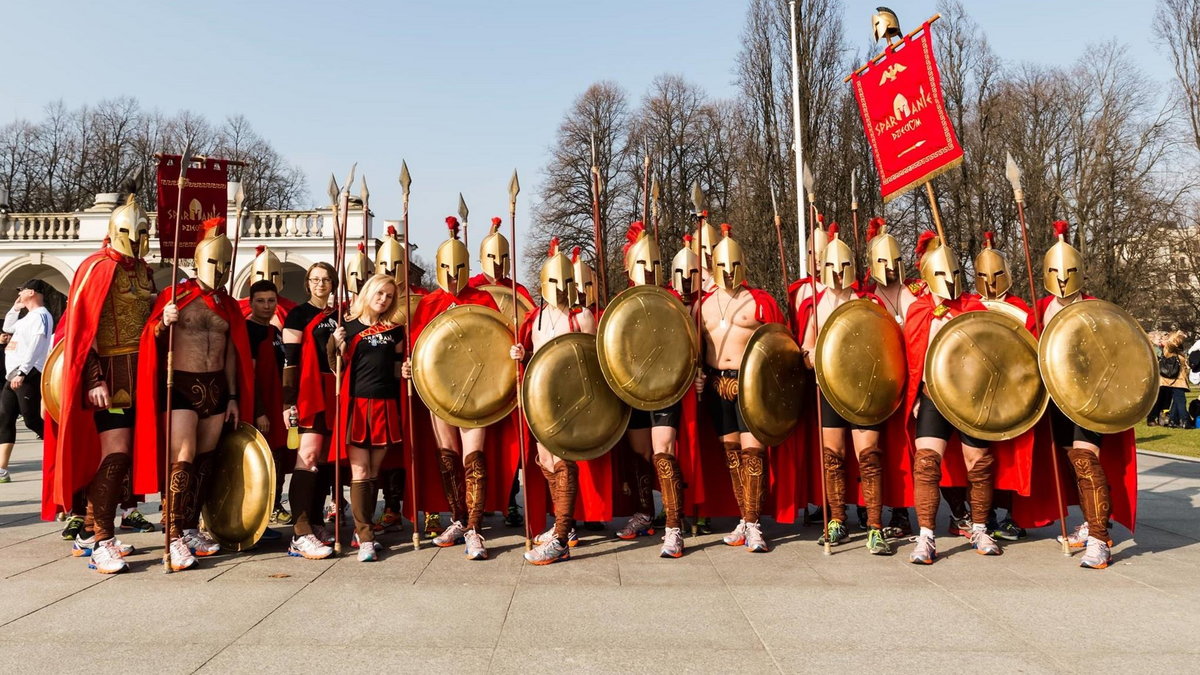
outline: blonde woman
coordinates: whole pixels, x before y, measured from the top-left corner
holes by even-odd
[[[1162,344],[1163,354],[1160,360],[1160,386],[1165,402],[1169,407],[1166,427],[1187,428],[1189,419],[1186,401],[1186,393],[1190,390],[1187,375],[1189,370],[1185,350],[1186,334],[1182,331],[1173,331],[1165,337]]]
[[[348,458],[351,470],[350,504],[355,523],[355,540],[358,544],[358,558],[362,563],[378,560],[378,548],[372,527],[377,491],[375,483],[385,454],[390,447],[402,443],[402,427],[399,402],[400,388],[398,383],[404,352],[405,329],[395,321],[397,285],[392,275],[376,274],[369,278],[353,301],[345,324],[334,332],[330,347],[342,351],[344,367],[340,403],[342,407],[342,428],[335,430],[334,445],[338,452],[337,462]]]

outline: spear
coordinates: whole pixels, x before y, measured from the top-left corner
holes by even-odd
[[[647,153],[644,158],[643,163],[643,169],[642,192],[643,199],[642,208],[642,221],[649,221],[650,203],[650,166],[651,160],[647,146]],[[657,239],[657,233],[655,235]]]
[[[1005,175],[1013,189],[1014,199],[1017,205],[1019,223],[1021,228],[1027,275],[1030,289],[1030,302],[1034,305],[1033,312],[1037,334],[1040,338],[1043,329],[1042,318],[1036,307],[1037,300],[1024,206],[1025,199],[1021,182],[1022,172],[1010,153],[1006,152],[1006,164]],[[1066,517],[1060,475],[1057,445],[1052,444],[1051,450],[1057,501],[1060,516],[1059,520],[1061,533],[1063,556],[1070,556],[1069,545],[1067,540]]]
[[[857,183],[858,173],[858,168],[853,168],[851,172],[850,182],[851,198],[852,226],[855,245],[855,259],[857,260],[863,252],[859,238],[858,213]]]
[[[334,200],[335,260],[336,267],[344,277],[345,271],[344,267],[349,205],[349,190],[353,182],[356,166],[355,162],[340,194],[331,175],[331,196]],[[342,495],[341,476],[341,448],[335,448],[333,505],[335,510],[334,531],[334,551],[336,556],[341,556],[342,550],[340,531],[342,516],[339,502]],[[341,408],[340,402],[343,365],[342,353],[339,349],[335,354],[335,396],[334,429],[342,429]],[[344,323],[345,303],[348,296],[347,283],[340,283],[335,294],[335,309],[338,327],[342,328]]]
[[[802,166],[803,182],[804,187],[807,194],[811,219],[815,220],[817,214],[815,186],[815,181],[807,162],[803,162]]]
[[[402,159],[402,166],[398,180],[402,188],[402,223],[404,242],[404,289],[405,351],[406,361],[410,361],[412,352],[411,328],[412,322],[410,256],[409,247],[409,204],[411,177],[405,161]],[[407,423],[406,441],[410,456],[410,483],[412,490],[412,517],[413,533],[412,540],[414,551],[420,550],[420,531],[417,493],[420,483],[417,465],[417,449],[415,445],[414,427],[412,411],[413,386],[411,378],[406,380],[407,394],[405,398],[405,419]],[[465,209],[460,192],[460,213]]]
[[[789,283],[789,276],[783,237],[781,217],[778,211],[777,202],[774,189],[772,186],[770,193],[773,212],[773,219],[777,237],[778,247],[781,264],[782,287],[786,294]],[[789,323],[791,323],[793,318],[793,313],[788,311]]]
[[[808,244],[805,211],[800,186],[802,182],[803,156],[803,138],[800,114],[799,55],[797,29],[797,15],[796,0],[789,0],[789,21],[791,68],[791,101],[793,129],[793,142],[796,195],[798,246],[799,258],[799,276],[802,278],[809,275],[807,249]]]
[[[177,301],[179,266],[179,244],[181,224],[182,194],[186,179],[187,170],[192,160],[191,148],[193,141],[189,138],[186,142],[184,151],[180,159],[180,172],[177,181],[177,200],[175,212],[173,252],[172,250],[171,304],[175,305]],[[162,503],[165,544],[163,558],[164,573],[172,573],[170,563],[170,523],[173,506],[168,485],[162,492]],[[173,363],[175,326],[173,322],[168,328],[168,342],[166,360],[166,376],[165,409],[170,412],[174,378]],[[166,459],[164,465],[168,474],[167,479],[169,483],[170,451],[172,432],[172,415],[168,413],[165,417],[164,427],[165,437],[164,452]]]
[[[363,226],[362,242],[365,250],[369,242],[368,238],[369,230],[369,220],[370,216],[369,203],[369,192],[365,176],[365,173],[361,178],[361,194],[362,204]]]
[[[464,246],[466,246],[465,236],[465,232],[469,214],[469,210],[461,192],[459,194],[459,201],[457,213],[463,225],[464,237]]]
[[[697,236],[701,273],[701,286],[696,295],[697,309],[696,315],[698,367],[702,367],[703,363],[701,334],[703,329],[703,305],[705,293],[703,270],[709,271],[709,280],[713,279],[710,260],[705,259],[705,247],[710,253],[715,245],[712,241],[705,242],[705,229],[707,201],[706,196],[698,181],[694,181],[692,188],[692,202],[697,224]]]
[[[231,256],[230,265],[229,293],[232,297],[235,293],[236,262],[242,228],[242,218],[245,194],[243,183],[239,180],[237,190],[235,194],[235,208],[233,248]]]
[[[520,186],[516,169],[514,169],[509,185],[510,243],[514,272],[511,286],[512,296],[512,316],[514,328],[514,346],[519,344],[519,336],[517,285],[515,274],[518,259],[515,220],[517,196],[520,190]],[[528,516],[528,491],[526,487],[526,468],[527,462],[526,453],[525,422],[520,404],[518,401],[517,412],[519,450],[520,454],[519,472],[521,477],[521,490],[523,501],[523,509],[527,516],[524,520],[525,546],[527,551],[532,549],[532,525]],[[517,363],[518,384],[521,379],[521,364]]]
[[[660,214],[660,200],[661,192],[658,178],[656,175],[653,179],[650,191],[651,198],[652,218],[655,241],[656,245],[660,245],[659,234]]]
[[[597,163],[597,157],[595,141],[595,133],[593,132],[591,138],[591,186],[593,210],[593,224],[596,252],[596,258],[600,287],[598,297],[601,306],[607,305],[606,265],[603,244],[600,207],[600,195],[602,188],[599,169]]]

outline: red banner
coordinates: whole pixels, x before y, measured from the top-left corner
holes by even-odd
[[[207,218],[227,216],[228,197],[227,193],[228,173],[228,160],[210,158],[198,160],[187,169],[183,187],[182,201],[179,197],[178,184],[181,156],[175,155],[161,155],[157,170],[157,224],[161,258],[165,261],[172,260],[174,253],[177,204],[181,206],[179,228],[182,232],[178,244],[178,254],[181,262],[192,261],[196,244],[203,235],[201,225]]]
[[[925,23],[919,31],[886,48],[882,57],[850,77],[880,180],[882,196],[886,202],[960,164],[963,154],[944,104],[940,78],[934,54],[929,23]]]

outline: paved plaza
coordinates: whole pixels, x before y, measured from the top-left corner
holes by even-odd
[[[891,559],[867,556],[861,533],[826,557],[815,543],[819,527],[765,527],[776,548],[763,556],[722,545],[719,534],[687,539],[687,554],[677,561],[657,558],[658,537],[623,543],[606,534],[585,538],[569,562],[538,568],[523,563],[520,536],[489,517],[491,561],[467,562],[457,548],[412,550],[406,534],[391,535],[381,562],[360,565],[353,556],[318,562],[289,558],[280,542],[249,553],[202,559],[200,569],[165,576],[160,569],[162,533],[120,535],[138,548],[128,574],[106,577],[89,571],[58,536],[62,525],[39,520],[41,446],[24,431],[12,459],[13,483],[0,486],[0,673],[102,670],[133,673],[314,672],[336,667],[377,672],[532,672],[564,669],[615,672],[731,671],[1020,672],[1195,672],[1200,638],[1200,463],[1140,455],[1140,525],[1135,539],[1118,526],[1114,567],[1088,572],[1062,556],[1051,529],[1039,530],[995,559],[974,555],[963,539],[939,537],[942,559],[929,567],[907,564],[908,542]],[[145,510],[157,521],[157,504]]]

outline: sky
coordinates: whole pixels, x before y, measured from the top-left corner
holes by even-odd
[[[397,182],[401,161],[406,160],[413,178],[409,223],[420,254],[429,259],[445,234],[444,217],[455,212],[461,191],[471,211],[473,249],[492,215],[507,215],[507,186],[514,167],[519,173],[518,237],[528,221],[549,149],[564,112],[592,81],[613,80],[625,88],[635,106],[656,74],[679,73],[717,98],[735,94],[733,71],[747,3],[742,0],[505,0],[444,0],[317,3],[309,0],[55,1],[0,0],[6,64],[0,71],[0,125],[18,118],[38,119],[47,102],[62,99],[70,108],[125,94],[169,114],[188,108],[216,122],[240,113],[291,162],[305,170],[312,195],[302,206],[322,204],[331,172],[342,182],[354,162],[367,177],[376,224],[401,217],[401,192]],[[1171,77],[1169,61],[1152,36],[1153,3],[1148,0],[966,0],[967,9],[983,29],[997,54],[1007,62],[1072,63],[1094,45],[1117,39],[1129,46],[1131,59],[1149,77],[1167,84]],[[870,16],[879,1],[846,0],[845,28],[853,45],[869,44]],[[887,0],[906,32],[934,13],[935,0]]]

